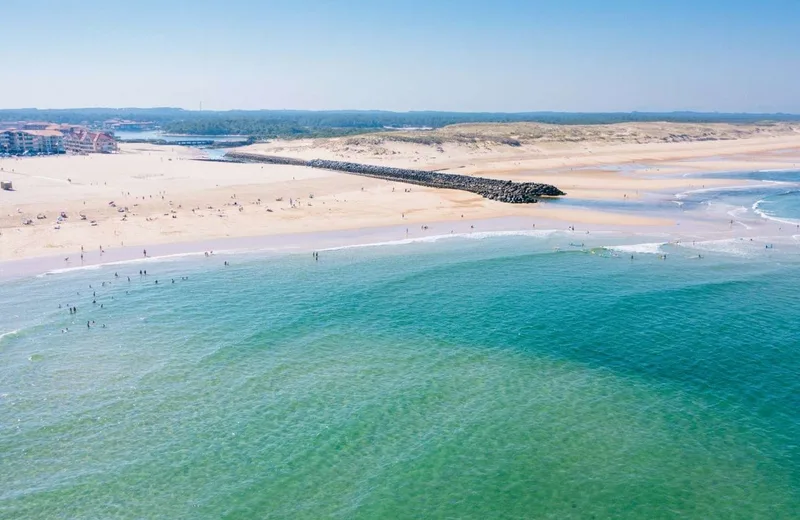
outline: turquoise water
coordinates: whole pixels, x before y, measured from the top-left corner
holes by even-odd
[[[672,245],[656,246],[669,257],[629,252],[651,250],[653,245],[615,249],[552,250],[572,239],[555,235],[504,237],[325,251],[317,263],[308,255],[218,257],[123,265],[8,282],[0,288],[0,518],[767,518],[796,518],[800,507],[800,261],[790,242],[770,250],[730,242],[741,254],[724,254]],[[57,305],[77,305],[76,318]]]
[[[707,178],[724,178],[741,179],[745,181],[762,181],[757,185],[741,185],[732,189],[710,190],[700,190],[696,192],[689,192],[681,198],[684,204],[684,209],[689,209],[695,206],[710,203],[722,203],[735,206],[739,206],[759,217],[784,224],[800,226],[800,171],[792,170],[772,170],[720,174],[718,173],[698,175],[694,177]]]
[[[763,198],[756,202],[753,207],[758,213],[767,218],[788,224],[800,225],[800,190],[796,189],[786,189],[778,192],[768,194]]]

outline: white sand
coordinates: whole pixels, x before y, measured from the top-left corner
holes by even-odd
[[[415,226],[462,219],[475,220],[509,216],[560,221],[566,224],[592,223],[621,228],[628,226],[670,226],[672,221],[543,204],[514,205],[491,201],[470,193],[419,187],[340,173],[293,166],[211,163],[189,160],[200,152],[186,148],[123,144],[120,154],[9,159],[0,159],[0,179],[14,181],[15,192],[0,191],[0,260],[59,255],[78,255],[82,246],[87,250],[184,242],[200,242],[209,239],[393,226]],[[633,199],[645,193],[666,191],[676,192],[738,181],[682,178],[684,172],[793,168],[800,164],[800,133],[738,140],[670,143],[551,142],[513,146],[491,143],[485,145],[446,143],[440,146],[409,143],[385,143],[376,149],[370,145],[347,145],[347,139],[278,142],[254,145],[246,151],[309,158],[327,158],[428,169],[446,168],[453,172],[524,181],[531,180],[556,184],[571,196],[584,199]],[[63,210],[69,217],[56,228],[56,217]],[[33,219],[33,225],[22,225],[23,219]]]

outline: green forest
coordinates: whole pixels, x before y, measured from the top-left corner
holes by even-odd
[[[472,113],[425,111],[407,112],[369,111],[311,111],[271,110],[193,111],[174,108],[85,108],[81,109],[0,109],[0,121],[46,121],[97,126],[110,119],[120,119],[152,122],[168,133],[196,135],[237,135],[265,138],[329,137],[376,131],[391,128],[438,128],[455,123],[500,122],[533,122],[557,124],[599,124],[654,121],[708,123],[716,122],[741,123],[800,121],[800,115],[786,114],[710,113],[688,112],[653,113],[649,112],[601,113],[530,112],[522,113]]]

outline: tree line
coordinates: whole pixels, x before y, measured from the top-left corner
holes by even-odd
[[[520,113],[472,113],[425,111],[409,112],[369,111],[316,111],[270,110],[195,111],[164,107],[166,108],[130,108],[36,109],[0,109],[0,121],[45,121],[96,126],[109,119],[120,119],[153,122],[166,132],[194,135],[240,135],[261,138],[323,137],[347,135],[391,128],[436,128],[459,123],[487,123],[532,122],[556,124],[604,124],[630,122],[743,123],[800,121],[800,115],[786,114],[715,113],[685,112],[655,113],[648,112],[602,113],[530,112]]]

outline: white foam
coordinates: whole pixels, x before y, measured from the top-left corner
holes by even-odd
[[[149,256],[145,258],[139,258],[123,260],[80,266],[63,268],[50,270],[35,277],[39,278],[50,275],[63,274],[77,271],[88,270],[97,270],[104,267],[134,264],[160,262],[176,260],[187,257],[204,255],[204,252],[192,252],[188,253],[180,253],[158,256]],[[218,254],[231,253],[232,251],[222,251],[213,253]]]
[[[799,183],[794,182],[767,180],[763,180],[759,181],[755,181],[751,184],[730,186],[716,187],[703,188],[691,190],[675,194],[675,198],[682,199],[690,195],[705,193],[727,191],[739,191],[751,189],[756,189],[766,184],[773,186],[797,186]]]
[[[101,268],[103,264],[95,264],[83,266],[73,267],[57,269],[51,270],[35,276],[39,278],[50,275],[69,273],[69,272],[87,270],[96,270]]]
[[[475,232],[469,233],[454,233],[442,235],[434,235],[423,237],[419,237],[388,241],[340,246],[323,249],[319,251],[332,251],[361,248],[388,246],[398,246],[419,243],[434,243],[442,240],[459,238],[464,239],[472,239],[479,240],[488,238],[514,236],[524,236],[541,238],[545,238],[557,232],[557,230],[518,230],[512,231]]]
[[[748,212],[748,208],[742,206],[732,209],[726,213],[734,219],[735,223],[740,225],[749,230],[753,228],[752,227],[743,222],[739,220],[742,216]]]
[[[777,217],[770,213],[760,208],[760,205],[766,201],[762,200],[757,201],[753,204],[752,209],[754,212],[763,218],[777,222],[790,225],[800,225],[800,220],[796,219],[785,218],[781,218]]]
[[[605,249],[628,253],[653,254],[663,254],[661,247],[667,243],[663,242],[658,242],[656,243],[646,243],[626,245],[606,246]]]
[[[691,190],[675,194],[676,199],[683,199],[690,195],[705,193],[715,192],[720,191],[738,191],[742,190],[751,189],[758,186],[756,184],[750,184],[746,185],[741,185],[725,187],[717,187],[703,188]]]
[[[8,332],[2,333],[0,333],[0,342],[4,338],[8,336],[10,336],[17,335],[20,331],[20,329],[16,329]]]
[[[783,236],[759,236],[761,237],[743,238],[735,238],[689,242],[684,242],[676,243],[675,245],[689,249],[725,254],[742,258],[753,257],[766,253],[774,253],[776,250],[771,247],[767,250],[766,245],[774,246],[775,244],[795,247],[793,243],[789,241],[789,237]]]

